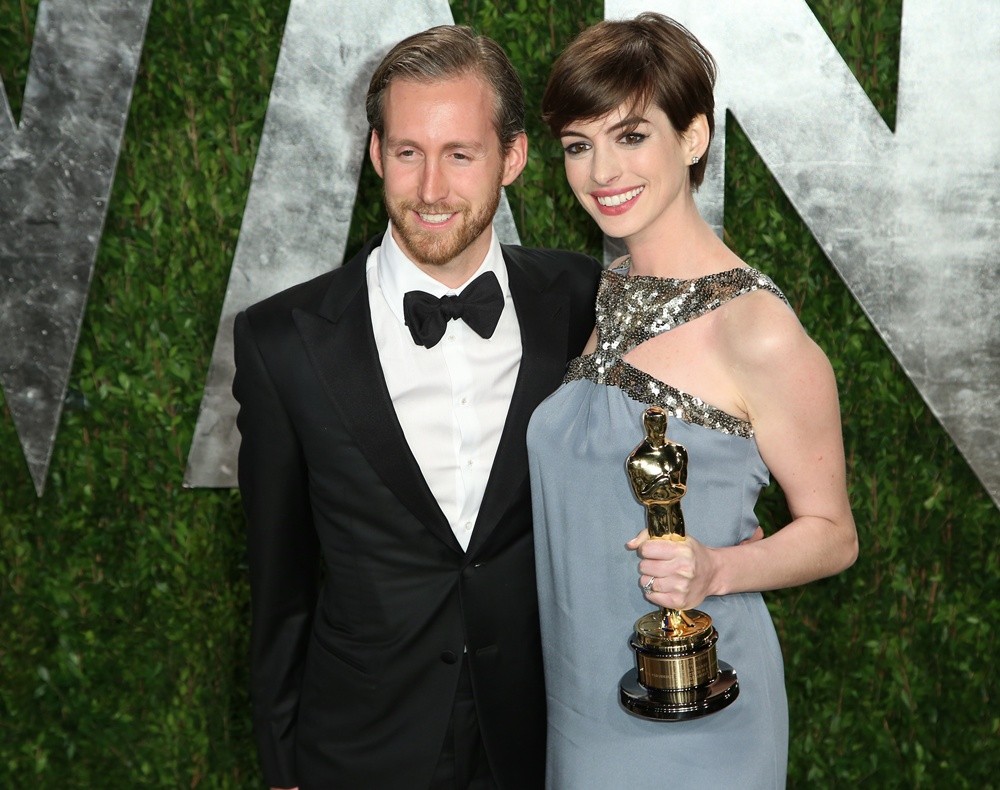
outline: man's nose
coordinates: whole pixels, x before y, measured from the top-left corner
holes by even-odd
[[[427,206],[443,200],[448,196],[448,185],[446,176],[441,165],[436,162],[428,161],[423,169],[419,190],[419,197]]]

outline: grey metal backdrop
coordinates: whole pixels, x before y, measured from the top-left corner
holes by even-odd
[[[679,19],[702,38],[719,61],[717,144],[698,202],[714,227],[722,228],[725,112],[734,115],[869,317],[994,499],[1000,505],[1000,220],[1000,137],[996,130],[1000,97],[1000,4],[993,0],[955,0],[945,10],[930,0],[905,0],[896,129],[887,127],[803,0],[729,0],[725,5],[694,0],[606,0],[606,17],[623,17],[653,8]],[[0,99],[0,223],[11,231],[0,234],[0,378],[38,493],[42,491],[79,330],[151,0],[41,1],[21,124],[15,126],[5,99]],[[185,480],[190,487],[235,485],[235,404],[231,397],[231,323],[236,312],[254,301],[341,263],[365,149],[364,94],[368,75],[389,45],[413,31],[453,20],[447,0],[384,0],[375,9],[331,0],[292,0],[267,115]],[[505,202],[497,226],[502,239],[516,242],[517,233]]]
[[[43,491],[108,205],[152,0],[45,0],[39,5],[20,123],[15,123],[4,90],[0,90],[0,379],[38,496]]]
[[[889,129],[803,0],[728,0],[721,14],[719,4],[690,0],[606,0],[605,17],[626,17],[654,9],[676,18],[695,32],[719,61],[716,128],[724,144],[726,110],[732,113],[876,328],[995,501],[1000,506],[1000,132],[1000,4],[995,0],[956,0],[945,7],[933,0],[904,0],[895,131]],[[714,225],[721,226],[723,205],[723,156],[715,155],[699,199]]]

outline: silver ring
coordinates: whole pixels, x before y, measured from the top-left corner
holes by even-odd
[[[654,581],[654,577],[650,575],[650,578],[647,583],[643,584],[642,587],[643,592],[649,594],[652,590]]]

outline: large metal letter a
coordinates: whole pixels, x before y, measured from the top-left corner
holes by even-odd
[[[370,75],[389,48],[404,37],[432,26],[454,22],[447,0],[385,0],[374,5],[345,4],[336,0],[292,0],[251,186],[184,482],[189,487],[230,487],[236,484],[236,455],[240,440],[235,425],[237,407],[230,391],[234,370],[231,330],[236,313],[260,299],[342,264],[368,132],[364,103]],[[517,243],[517,234],[505,200],[496,219],[497,233],[503,242]]]

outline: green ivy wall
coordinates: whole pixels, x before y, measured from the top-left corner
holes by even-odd
[[[36,499],[9,413],[0,416],[0,787],[58,788],[129,787],[254,788],[260,786],[250,734],[247,683],[248,594],[238,493],[180,488],[254,160],[288,0],[156,0],[47,489]],[[725,223],[728,244],[783,287],[809,331],[833,360],[841,392],[852,497],[862,545],[856,566],[837,578],[767,596],[784,645],[791,719],[789,787],[1000,787],[1000,697],[991,659],[1000,651],[1000,569],[997,510],[870,325],[735,123],[730,120]],[[549,63],[576,31],[604,15],[601,2],[509,3],[454,0],[454,16],[505,43],[526,84],[533,157],[522,178],[508,192],[524,243],[601,252],[601,239],[564,184],[559,149],[548,140],[536,114]],[[812,8],[890,126],[894,122],[901,0],[809,0]],[[0,70],[16,116],[19,112],[37,0],[0,0]],[[384,223],[377,180],[365,168],[348,253]],[[769,530],[785,519],[780,492],[769,491],[758,513]]]

